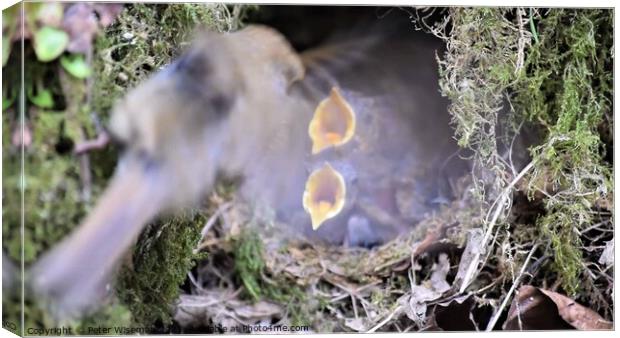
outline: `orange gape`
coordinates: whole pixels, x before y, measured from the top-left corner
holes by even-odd
[[[161,214],[178,210],[198,202],[211,188],[218,175],[245,178],[239,192],[245,199],[272,207],[284,221],[291,220],[289,232],[294,236],[303,235],[335,244],[364,245],[384,242],[409,229],[431,208],[429,201],[444,193],[441,188],[449,179],[463,172],[464,166],[447,161],[456,151],[445,102],[438,93],[435,54],[440,47],[437,41],[419,33],[395,34],[378,32],[368,39],[368,32],[361,33],[362,39],[335,43],[300,55],[294,51],[284,37],[272,29],[261,26],[251,26],[238,32],[227,34],[203,32],[179,59],[134,89],[114,106],[109,131],[126,146],[115,175],[94,209],[75,231],[43,257],[30,271],[33,290],[52,301],[57,317],[77,316],[97,304],[121,257],[130,247],[146,223]]]
[[[346,185],[341,173],[337,171],[328,163],[311,173],[306,183],[306,187],[303,196],[303,203],[304,209],[310,214],[313,229],[318,229],[323,222],[338,215],[342,210],[344,206],[346,197]]]
[[[354,136],[356,124],[356,119],[354,111],[347,101],[343,98],[337,87],[333,87],[328,97],[320,102],[316,109],[308,128],[309,134],[312,140],[312,154],[316,154],[329,147],[335,147],[340,146],[348,142]]]
[[[312,155],[315,155],[328,148],[342,146],[351,140],[355,134],[356,118],[353,109],[340,93],[338,87],[332,87],[329,96],[321,101],[315,110],[313,117],[309,124],[308,133],[312,141]],[[303,196],[303,207],[310,216],[313,230],[317,230],[325,221],[338,215],[344,207],[346,199],[346,184],[343,176],[328,163],[312,172],[307,180]]]

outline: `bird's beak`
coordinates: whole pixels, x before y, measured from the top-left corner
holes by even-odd
[[[308,129],[309,135],[312,140],[312,154],[317,154],[323,150],[330,147],[337,147],[345,144],[350,141],[355,133],[356,125],[356,118],[353,109],[341,94],[338,88],[334,87],[327,98],[321,101],[317,107]]]
[[[345,204],[346,198],[346,187],[344,177],[330,165],[326,163],[325,165],[311,173],[306,183],[303,198],[303,204],[304,208],[311,218],[313,230],[316,230],[327,220],[336,216],[341,212]]]
[[[101,299],[95,295],[103,296],[105,285],[111,278],[118,262],[133,243],[145,225],[156,216],[165,205],[166,197],[170,192],[164,176],[157,169],[147,168],[136,163],[132,166],[128,166],[114,177],[93,211],[89,215],[82,225],[67,238],[48,253],[34,266],[31,275],[34,291],[47,298],[56,306],[55,312],[61,316],[69,314],[70,316],[94,305],[93,302]]]

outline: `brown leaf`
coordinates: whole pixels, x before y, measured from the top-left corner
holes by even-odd
[[[402,298],[398,301],[407,301],[403,303],[406,315],[420,326],[424,326],[427,310],[427,303],[437,299],[450,289],[449,283],[447,283],[446,278],[450,268],[448,257],[446,254],[441,254],[438,259],[438,262],[432,266],[432,274],[430,280],[424,282],[419,285],[412,285],[411,294],[408,298]]]
[[[444,234],[445,223],[441,222],[433,228],[427,230],[425,237],[422,241],[416,244],[413,251],[413,255],[416,256],[420,255],[420,254],[428,252],[431,247],[439,242],[439,240],[443,237],[445,233]]]
[[[538,289],[553,301],[557,306],[561,317],[578,330],[611,330],[613,327],[613,323],[607,321],[594,311],[579,304],[573,300],[565,296],[555,292],[542,289]]]
[[[16,32],[12,35],[12,39],[11,41],[13,42],[30,39],[32,37],[32,33],[30,28],[24,18],[24,13],[20,10],[18,13],[17,19],[15,23],[16,27]]]
[[[527,285],[523,285],[519,290],[510,307],[507,319],[503,328],[506,330],[557,330],[566,329],[593,330],[612,329],[612,323],[604,320],[602,317],[592,310],[578,304],[573,300],[558,293],[542,289]]]
[[[59,3],[51,2],[46,3],[42,3],[39,8],[37,12],[37,19],[42,26],[47,26],[58,27],[61,25],[63,16],[63,4]]]
[[[76,3],[67,8],[63,20],[63,29],[70,35],[70,41],[67,50],[74,53],[87,53],[92,47],[92,43],[94,36],[98,30],[98,24],[96,15],[95,15],[92,4]]]
[[[572,329],[572,327],[561,318],[557,312],[557,308],[553,302],[535,287],[527,285],[521,287],[514,298],[509,310],[507,319],[503,327],[504,330],[561,330]]]
[[[446,304],[438,304],[434,307],[433,316],[435,326],[439,329],[447,331],[470,331],[477,330],[476,323],[472,321],[471,314],[476,304],[473,297],[468,296],[463,299],[457,299]]]
[[[95,4],[94,9],[99,16],[99,22],[101,27],[105,27],[113,23],[116,17],[123,11],[124,5],[122,4]]]

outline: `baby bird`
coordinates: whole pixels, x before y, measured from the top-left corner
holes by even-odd
[[[312,219],[312,227],[302,226],[307,237],[326,240],[338,244],[369,246],[385,242],[408,230],[441,203],[451,198],[451,183],[468,171],[468,163],[459,157],[459,149],[454,141],[446,101],[439,95],[438,74],[435,56],[442,48],[439,42],[427,35],[417,32],[377,35],[371,35],[357,40],[339,41],[302,54],[306,72],[304,81],[299,82],[292,88],[304,91],[316,108],[308,128],[312,144],[311,167],[318,168],[327,163],[343,177],[346,204],[332,203],[337,213],[320,203],[334,196],[323,196],[327,189],[316,189],[308,179],[304,202],[304,206]],[[319,200],[308,203],[313,188],[318,191]],[[292,224],[304,224],[301,219]],[[340,195],[338,189],[330,190]]]
[[[296,53],[282,35],[265,26],[250,26],[240,31],[227,34],[203,32],[180,58],[133,90],[115,106],[109,128],[114,138],[126,146],[114,176],[94,209],[77,229],[42,258],[30,272],[33,290],[53,302],[55,315],[62,318],[75,316],[92,307],[102,295],[121,257],[130,247],[145,225],[156,217],[197,203],[221,176],[243,178],[239,193],[253,203],[269,206],[283,219],[290,221],[292,233],[336,244],[369,245],[383,242],[409,229],[422,214],[432,209],[428,202],[441,195],[440,186],[463,169],[458,165],[445,166],[446,160],[456,151],[444,100],[439,97],[434,53],[440,46],[428,38],[409,40],[411,35],[360,39],[358,43],[334,44],[302,54]],[[412,197],[401,203],[397,197],[404,188]],[[413,185],[401,184],[403,176]]]

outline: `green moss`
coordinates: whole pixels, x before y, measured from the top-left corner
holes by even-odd
[[[46,335],[37,330],[54,328],[60,326],[70,329],[70,333],[74,335],[88,335],[88,327],[131,327],[132,323],[131,318],[131,314],[128,309],[116,300],[113,300],[109,305],[102,308],[98,311],[78,321],[65,322],[60,325],[50,314],[42,309],[37,302],[37,300],[32,298],[30,294],[26,292],[24,302],[24,331],[30,335]],[[21,313],[22,303],[19,295],[16,290],[11,290],[14,292],[8,292],[4,289],[2,301],[3,313],[3,327],[18,335],[23,336],[24,334],[21,330]],[[58,335],[51,332],[49,335]]]
[[[516,87],[515,104],[523,115],[546,126],[544,143],[532,149],[532,156],[538,160],[530,180],[534,182],[545,182],[548,187],[532,184],[530,193],[544,189],[550,194],[545,200],[546,215],[537,221],[543,235],[551,241],[554,254],[555,268],[562,280],[562,285],[572,296],[583,288],[583,269],[582,244],[578,231],[594,222],[595,206],[598,201],[611,198],[613,191],[611,176],[611,165],[604,160],[607,145],[601,140],[600,129],[601,123],[612,123],[604,117],[612,115],[612,80],[613,12],[608,10],[549,10],[536,20],[539,42],[532,45],[526,57],[526,74]]]
[[[261,239],[257,233],[249,230],[241,234],[240,238],[235,240],[235,248],[234,252],[235,262],[235,271],[241,280],[245,290],[252,299],[258,300],[264,292],[261,288],[261,275],[265,267],[263,256],[263,248]]]
[[[524,121],[537,126],[541,137],[538,144],[530,150],[533,166],[524,181],[529,197],[541,200],[544,210],[536,222],[537,231],[518,231],[509,239],[512,246],[530,245],[535,241],[547,242],[553,270],[565,291],[572,295],[587,289],[596,289],[595,280],[584,269],[592,255],[585,250],[579,230],[608,218],[613,192],[612,169],[608,153],[611,149],[613,70],[613,11],[605,9],[540,9],[450,8],[451,30],[444,37],[448,43],[447,52],[440,63],[442,92],[452,100],[450,108],[460,145],[472,149],[475,166],[495,172],[492,182],[478,174],[475,180],[482,203],[482,214],[486,213],[499,192],[513,179],[505,174],[510,171],[498,150],[502,141],[495,132],[497,127],[506,118],[497,112],[509,100],[511,109],[506,125],[510,134],[518,131],[512,127]]]
[[[100,327],[113,328],[129,328],[133,325],[131,313],[127,307],[115,301],[114,303],[102,308],[102,309],[72,325],[72,331],[80,335],[92,335],[92,333],[89,334],[89,328],[96,328]]]
[[[185,281],[187,274],[195,264],[195,259],[202,258],[203,254],[193,254],[193,250],[200,236],[200,230],[206,219],[201,213],[193,215],[178,216],[168,221],[161,223],[155,223],[142,233],[134,250],[131,263],[122,270],[117,283],[116,289],[120,299],[131,311],[134,322],[142,327],[151,328],[160,323],[167,327],[171,322],[171,312],[173,303],[178,297],[181,285]]]
[[[523,10],[488,8],[453,8],[449,10],[452,30],[446,38],[450,43],[441,63],[442,92],[452,100],[451,111],[459,144],[473,150],[477,168],[486,168],[496,173],[491,183],[478,177],[476,184],[487,189],[478,189],[483,212],[487,211],[497,192],[510,181],[506,164],[500,160],[496,128],[501,119],[497,111],[509,98],[516,114],[510,114],[509,126],[524,119],[541,126],[541,143],[531,150],[535,166],[526,178],[530,197],[540,199],[544,210],[532,230],[524,229],[499,234],[498,242],[506,235],[514,247],[522,248],[536,240],[549,243],[540,247],[545,257],[551,257],[554,276],[570,294],[598,287],[584,270],[584,260],[589,259],[578,231],[599,220],[602,201],[611,201],[613,193],[610,158],[613,125],[612,102],[612,80],[613,12],[609,10]],[[156,5],[135,4],[127,6],[118,21],[97,38],[93,66],[93,97],[88,103],[84,98],[85,82],[61,80],[57,61],[41,65],[30,48],[26,47],[26,87],[32,96],[46,89],[52,94],[52,107],[44,109],[28,109],[27,127],[33,136],[32,144],[26,149],[24,185],[20,173],[20,152],[11,142],[11,135],[20,121],[12,106],[3,111],[3,249],[14,261],[20,258],[21,193],[25,201],[25,260],[28,265],[69,232],[86,215],[112,173],[118,155],[113,148],[89,154],[93,179],[91,200],[84,199],[79,160],[69,150],[82,136],[93,137],[96,129],[89,112],[94,111],[105,121],[114,102],[150,74],[166,65],[184,49],[195,27],[201,25],[220,31],[237,29],[247,7],[197,4]],[[73,326],[79,328],[95,323],[103,326],[136,325],[154,328],[171,323],[170,311],[188,271],[200,257],[192,253],[206,215],[197,213],[152,223],[139,238],[131,263],[123,269],[116,286],[119,297],[99,312]],[[290,277],[266,275],[263,245],[257,233],[249,231],[232,240],[235,275],[245,291],[243,297],[254,300],[266,299],[287,305],[293,324],[306,325],[315,317],[305,290]],[[51,319],[37,307],[33,300],[26,299],[26,327],[53,326]],[[19,58],[12,54],[3,73],[4,88],[15,87]],[[18,320],[20,301],[8,297],[3,299],[4,319]],[[387,294],[372,292],[372,302],[388,307],[393,298]],[[408,279],[396,275],[390,283],[398,289],[408,289]],[[6,92],[2,97],[9,103],[16,93]],[[65,97],[63,85],[71,88],[72,97]],[[329,305],[324,299],[319,299],[318,308]]]
[[[492,199],[505,185],[502,173],[506,169],[500,158],[498,147],[504,140],[497,139],[496,128],[500,120],[499,113],[505,103],[505,92],[521,76],[523,69],[517,66],[522,63],[522,56],[519,52],[520,46],[520,36],[515,33],[515,24],[506,17],[514,14],[514,10],[506,8],[451,8],[448,13],[450,20],[450,31],[446,25],[448,21],[443,22],[435,30],[447,43],[448,49],[439,62],[440,70],[440,87],[443,95],[447,96],[451,102],[449,108],[459,146],[473,150],[473,161],[476,167],[491,171],[496,174],[492,182],[486,182],[479,177],[474,182],[477,188],[475,192],[482,201]],[[502,122],[508,126],[515,123],[511,120]]]
[[[264,249],[262,240],[257,232],[248,227],[249,229],[242,232],[239,237],[233,239],[233,251],[235,266],[235,272],[244,287],[244,291],[248,297],[255,301],[262,299],[270,300],[286,306],[292,325],[310,325],[311,317],[309,313],[310,309],[307,305],[307,296],[303,289],[293,281],[283,276],[270,276],[268,280],[265,277]]]
[[[541,233],[544,237],[549,239],[554,253],[554,267],[561,277],[564,288],[573,294],[580,289],[579,275],[582,271],[582,255],[580,250],[581,242],[578,237],[573,234],[572,227],[573,217],[584,210],[560,210],[553,210],[547,215],[539,219],[539,225],[541,229]],[[579,209],[579,206],[574,207]]]
[[[79,165],[68,152],[71,149],[62,149],[63,144],[71,144],[78,141],[67,135],[67,118],[63,111],[53,110],[35,110],[28,106],[28,111],[25,132],[32,137],[31,143],[26,145],[24,156],[24,167],[23,186],[21,180],[21,157],[19,145],[13,145],[10,139],[14,132],[18,132],[20,127],[20,116],[11,109],[3,111],[3,144],[6,150],[3,154],[3,194],[9,197],[4,200],[3,219],[5,223],[3,227],[4,249],[13,260],[20,260],[21,193],[23,188],[24,198],[24,219],[25,261],[27,265],[35,260],[42,253],[54,244],[75,225],[84,214],[88,204],[80,197]],[[26,59],[29,70],[26,76],[26,86],[33,81],[43,83],[55,93],[59,90],[58,80],[48,79],[53,66],[42,66],[32,59]],[[8,85],[19,80],[11,76],[11,63],[4,68],[9,69],[3,81]],[[58,101],[53,108],[64,108]]]
[[[43,253],[56,244],[79,223],[92,205],[93,199],[86,200],[83,195],[84,187],[81,181],[80,164],[71,153],[71,146],[78,141],[74,135],[70,135],[71,125],[81,128],[65,111],[67,105],[58,75],[58,63],[54,61],[44,64],[38,62],[30,46],[26,44],[24,53],[25,71],[24,81],[26,92],[35,92],[43,88],[52,94],[52,105],[45,109],[36,107],[26,100],[25,120],[20,116],[17,104],[3,109],[3,197],[3,251],[12,262],[20,262],[23,248],[23,258],[26,269]],[[26,298],[23,308],[26,327],[54,326],[50,316],[38,308],[35,300]],[[3,87],[18,88],[21,80],[15,70],[19,68],[20,57],[11,56],[8,63],[3,69]],[[96,197],[101,190],[101,184],[107,177],[108,172],[97,171],[92,174],[91,197]],[[23,161],[23,176],[22,167],[21,146],[12,138],[21,128],[23,122],[26,140]],[[21,310],[21,302],[15,300],[6,302],[4,314],[19,314]],[[22,247],[22,195],[24,204],[23,212],[24,222]],[[89,119],[85,113],[80,123]],[[101,164],[107,160],[100,156]],[[20,49],[12,49],[15,53]],[[10,320],[5,315],[3,319]],[[81,95],[74,95],[79,99]]]

